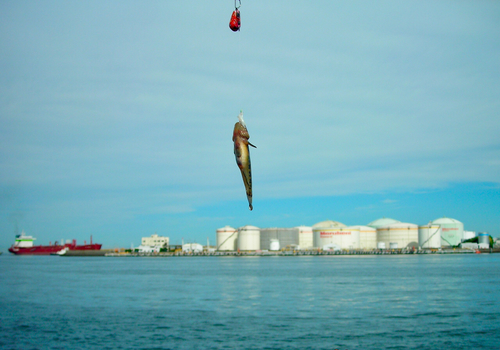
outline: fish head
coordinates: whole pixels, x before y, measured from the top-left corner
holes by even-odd
[[[239,122],[235,123],[234,129],[233,132],[233,140],[234,142],[236,138],[242,138],[248,140],[249,138],[250,137],[247,129],[245,123],[240,120]]]

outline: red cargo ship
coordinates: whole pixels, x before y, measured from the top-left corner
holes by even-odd
[[[58,244],[56,241],[54,245],[42,246],[43,245],[35,246],[32,242],[36,239],[31,236],[27,236],[23,231],[20,235],[16,235],[16,239],[14,244],[7,250],[12,253],[18,255],[48,255],[53,254],[59,252],[64,249],[73,250],[100,250],[102,245],[103,244],[98,244],[92,243],[92,235],[90,239],[90,244],[77,245],[76,240],[73,239],[71,243],[62,244]]]

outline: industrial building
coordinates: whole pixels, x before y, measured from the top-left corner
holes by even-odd
[[[195,243],[184,243],[186,244],[182,244],[182,251],[186,253],[199,253],[203,252],[203,247],[201,244]]]
[[[299,241],[299,228],[264,228],[260,230],[260,250],[279,250],[288,246],[300,246]]]
[[[236,229],[229,226],[217,229],[217,251],[251,251],[264,250],[275,251],[282,250],[288,247],[297,250],[321,249],[326,250],[360,250],[389,249],[439,249],[443,247],[458,246],[462,241],[476,237],[476,233],[472,231],[465,231],[463,225],[460,221],[445,217],[437,219],[421,226],[384,217],[373,221],[366,225],[348,226],[338,221],[328,220],[317,223],[311,227],[301,226],[290,228],[261,228],[248,225]],[[486,239],[484,234],[481,239],[485,245]]]
[[[169,237],[159,236],[155,233],[156,234],[151,235],[151,237],[142,237],[141,244],[143,246],[148,246],[152,247],[157,246],[164,248],[162,247],[168,247],[169,243]]]
[[[313,249],[313,231],[311,227],[305,226],[300,226],[292,228],[266,228],[260,229],[257,227],[248,225],[236,229],[230,226],[223,227],[216,230],[217,246],[217,251],[232,251],[239,250],[244,251],[267,250],[280,250],[290,246],[296,249]]]
[[[463,236],[462,241],[464,241],[470,239],[471,239],[477,236],[476,233],[477,232],[472,231],[468,231],[464,230],[463,232]]]

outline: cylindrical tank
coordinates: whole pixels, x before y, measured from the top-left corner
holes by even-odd
[[[309,249],[313,248],[313,231],[312,227],[302,226],[298,226],[300,227],[295,227],[298,229],[299,239],[299,245],[301,249]]]
[[[385,243],[386,247],[390,247],[390,243],[397,243],[399,248],[403,248],[418,247],[418,225],[413,224],[409,223],[393,223],[388,225],[377,228],[377,241]]]
[[[432,225],[440,225],[441,229],[441,246],[458,246],[461,242],[463,235],[463,223],[457,220],[445,217],[432,221]]]
[[[441,230],[439,225],[434,225],[430,223],[428,225],[418,226],[418,243],[421,248],[441,248]]]
[[[368,226],[376,229],[379,227],[386,226],[395,223],[400,223],[400,221],[394,219],[388,218],[383,217],[383,218],[378,219],[371,222],[366,226]]]
[[[187,243],[182,245],[182,251],[185,252],[189,252],[198,253],[203,252],[203,247],[201,244],[195,243]]]
[[[477,237],[476,236],[476,232],[472,231],[468,231],[464,230],[463,233],[462,241],[463,241]]]
[[[217,244],[217,249],[221,251],[232,251],[236,250],[237,230],[229,226],[225,226],[216,230]]]
[[[334,244],[338,246],[342,249],[359,249],[360,245],[359,240],[360,233],[359,228],[353,227],[347,227],[343,224],[336,222],[326,222],[320,223],[313,226],[313,230],[315,241],[319,243],[319,248],[330,244]]]
[[[478,235],[478,243],[481,244],[490,244],[489,235],[487,232],[479,232]]]
[[[275,251],[279,251],[280,249],[280,244],[279,240],[275,239],[271,239],[270,244],[270,249],[268,250]]]
[[[318,223],[312,226],[313,234],[313,244],[315,248],[321,248],[326,245],[330,243],[326,238],[330,236],[325,232],[339,229],[347,227],[344,224],[339,222],[330,220],[326,220]]]
[[[239,250],[244,251],[251,251],[260,250],[260,231],[258,227],[248,225],[242,227],[238,229],[238,234],[237,245]]]
[[[376,229],[372,227],[367,226],[363,226],[357,225],[359,226],[351,226],[351,228],[355,229],[359,229],[360,245],[360,249],[370,250],[378,248],[377,247],[377,242]]]

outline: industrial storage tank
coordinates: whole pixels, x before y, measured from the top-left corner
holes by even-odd
[[[323,248],[322,247],[333,244],[336,245],[342,249],[359,249],[360,245],[359,240],[359,229],[355,227],[347,227],[342,223],[331,221],[325,221],[313,226],[313,235],[314,233],[315,246]]]
[[[377,247],[377,240],[376,229],[372,227],[359,225],[357,226],[351,226],[351,228],[358,229],[359,229],[359,240],[360,244],[359,248],[361,249],[368,250],[376,249]]]
[[[260,250],[260,231],[258,227],[248,225],[239,228],[238,231],[237,246],[239,250],[244,251],[253,251]]]
[[[487,244],[489,247],[490,243],[490,237],[488,233],[486,232],[479,232],[478,235],[478,244]]]
[[[383,218],[378,219],[369,223],[367,226],[371,227],[376,229],[380,227],[385,226],[396,223],[400,223],[400,221],[394,219],[388,218],[383,217]]]
[[[418,229],[418,243],[421,248],[441,248],[441,227],[436,224],[428,223],[430,224],[419,226]]]
[[[270,246],[269,250],[272,251],[279,251],[280,249],[280,244],[279,240],[275,239],[271,239],[270,244]]]
[[[398,248],[403,248],[418,247],[418,225],[413,224],[409,223],[394,223],[384,226],[377,228],[377,242],[384,242],[386,247],[391,247],[391,242],[393,247],[394,247],[396,243]]]
[[[299,235],[299,245],[301,249],[309,249],[313,248],[313,231],[312,227],[302,226],[298,226],[300,227],[295,227],[298,229]]]
[[[292,245],[296,246],[299,245],[299,228],[265,228],[260,230],[260,249],[265,250],[271,250],[271,244],[272,240],[277,240],[282,248]]]
[[[225,226],[225,227],[217,229],[216,232],[217,246],[217,250],[224,251],[236,251],[237,230],[229,226]]]
[[[182,251],[184,252],[191,253],[199,253],[203,252],[203,247],[201,244],[195,243],[187,243],[182,245]]]
[[[463,231],[462,242],[476,237],[476,232],[474,231],[467,231],[465,230]]]
[[[438,224],[441,228],[441,246],[458,246],[461,242],[463,235],[463,223],[457,220],[445,217],[432,221],[432,224]]]
[[[329,244],[331,242],[323,243],[321,234],[322,230],[328,230],[344,228],[347,226],[339,222],[330,220],[326,220],[326,221],[319,222],[312,226],[313,234],[313,246],[316,248],[321,248],[325,245]]]

